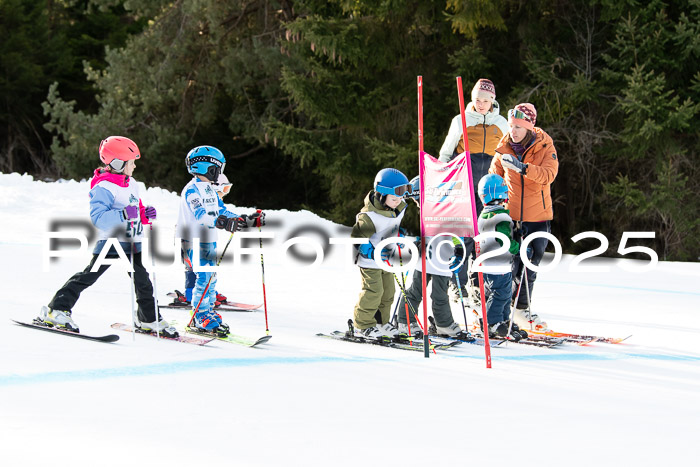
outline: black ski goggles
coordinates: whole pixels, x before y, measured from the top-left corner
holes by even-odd
[[[406,185],[401,185],[394,187],[388,187],[377,185],[376,191],[382,194],[389,194],[401,197],[412,192],[412,188],[411,184],[404,184]]]

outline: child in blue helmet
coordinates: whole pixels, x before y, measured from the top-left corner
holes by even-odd
[[[185,275],[185,293],[175,290],[176,296],[170,306],[179,306],[188,309],[191,305],[193,293],[197,277],[194,272],[189,258],[185,259],[184,255],[184,251],[181,251],[186,268]],[[222,172],[218,177],[216,182],[212,183],[219,198],[222,199],[229,193],[232,186],[227,177]],[[214,306],[216,308],[223,304],[227,303],[227,297],[215,291],[216,300]]]
[[[513,222],[504,204],[508,202],[508,188],[503,178],[495,174],[489,174],[481,178],[478,185],[478,194],[484,206],[478,220],[478,227],[480,234],[491,232],[499,232],[505,235],[510,241],[510,247],[506,253],[481,260],[482,266],[496,268],[497,272],[483,273],[485,292],[487,297],[486,306],[490,336],[518,340],[526,335],[522,335],[518,327],[515,323],[510,328],[510,310],[512,287],[512,279],[511,266],[513,255],[518,254],[520,245],[512,238]],[[479,241],[481,257],[503,246],[502,240],[493,237],[488,237]]]
[[[390,322],[390,309],[393,302],[395,291],[393,274],[380,269],[375,260],[375,248],[383,239],[398,236],[400,223],[404,215],[407,204],[402,198],[406,193],[410,193],[411,187],[406,176],[396,169],[386,168],[379,171],[375,177],[374,188],[365,198],[362,210],[358,213],[351,234],[351,238],[367,238],[370,242],[355,246],[355,262],[359,266],[362,280],[362,291],[354,310],[354,323],[356,330],[365,337],[378,339],[395,337],[398,331]],[[393,255],[393,246],[388,246],[377,254],[378,261],[387,261]],[[381,322],[376,319],[378,314]]]
[[[214,266],[216,262],[216,228],[232,232],[256,225],[258,221],[264,226],[264,213],[240,216],[226,209],[221,199],[216,192],[213,183],[217,181],[225,166],[225,157],[220,150],[212,146],[199,146],[192,149],[186,156],[186,165],[189,173],[195,177],[182,190],[176,237],[182,238],[182,248],[191,265],[193,257],[193,239],[198,237],[200,244],[200,266]],[[212,310],[216,300],[216,277],[213,272],[196,272],[196,281],[192,297],[192,305],[197,309],[193,320],[197,328],[222,334],[228,333],[228,326],[222,323],[221,316]],[[209,283],[206,295],[203,293]]]

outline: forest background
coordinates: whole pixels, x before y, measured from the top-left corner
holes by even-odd
[[[555,213],[552,230],[569,253],[597,247],[596,241],[574,243],[570,237],[584,231],[600,231],[610,239],[609,255],[615,255],[622,231],[655,231],[657,239],[645,241],[665,260],[700,260],[700,141],[697,122],[700,112],[700,0],[669,1],[597,0],[418,0],[293,1],[237,0],[0,0],[0,172],[26,172],[43,179],[88,178],[98,165],[97,146],[106,135],[120,134],[134,139],[143,153],[135,175],[140,181],[179,192],[188,179],[183,156],[194,146],[206,144],[220,148],[228,158],[226,173],[234,185],[228,202],[261,208],[307,209],[339,223],[351,226],[378,169],[395,166],[411,178],[418,173],[417,106],[416,76],[423,75],[425,151],[437,156],[453,116],[459,113],[455,76],[463,76],[466,97],[477,78],[490,78],[495,84],[502,115],[519,102],[532,102],[538,110],[537,124],[553,137],[560,159],[560,172],[553,186]],[[416,231],[417,217],[414,209],[408,224]]]

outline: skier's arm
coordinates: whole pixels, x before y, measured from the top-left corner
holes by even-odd
[[[90,192],[90,215],[92,223],[99,229],[105,231],[110,231],[125,221],[122,210],[113,209],[114,197],[112,193],[108,190],[99,186],[95,186]]]
[[[376,228],[374,224],[367,214],[361,213],[357,216],[357,220],[352,230],[351,235],[352,238],[369,238],[376,233]]]
[[[439,157],[439,161],[444,162],[448,162],[452,159],[454,152],[458,145],[462,134],[461,116],[459,115],[454,117],[451,123],[449,131],[440,150]]]
[[[554,182],[558,172],[558,159],[555,148],[553,146],[544,156],[541,165],[536,165],[532,163],[528,164],[524,177],[528,179],[536,182],[542,185],[549,185]]]
[[[509,252],[514,255],[518,253],[520,246],[518,242],[512,238],[512,231],[511,222],[507,221],[504,221],[497,224],[495,230],[505,235],[509,238],[510,242]],[[496,238],[497,243],[502,246],[502,241],[498,238]]]
[[[496,152],[491,161],[491,164],[489,169],[489,173],[498,175],[504,177],[505,171],[501,163],[501,153]]]
[[[225,216],[231,218],[229,217],[233,217],[237,218],[241,216],[232,212],[227,209],[220,197],[218,200],[219,209],[218,216],[224,215]]]
[[[196,186],[190,186],[184,194],[187,206],[192,212],[195,218],[201,225],[212,228],[214,227],[218,214],[217,212],[207,212],[204,208],[204,202]]]

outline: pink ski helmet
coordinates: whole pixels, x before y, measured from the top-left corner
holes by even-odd
[[[104,164],[108,165],[117,172],[121,173],[124,169],[128,160],[140,159],[140,152],[136,144],[131,139],[121,136],[109,136],[100,143],[99,150],[100,159]]]

